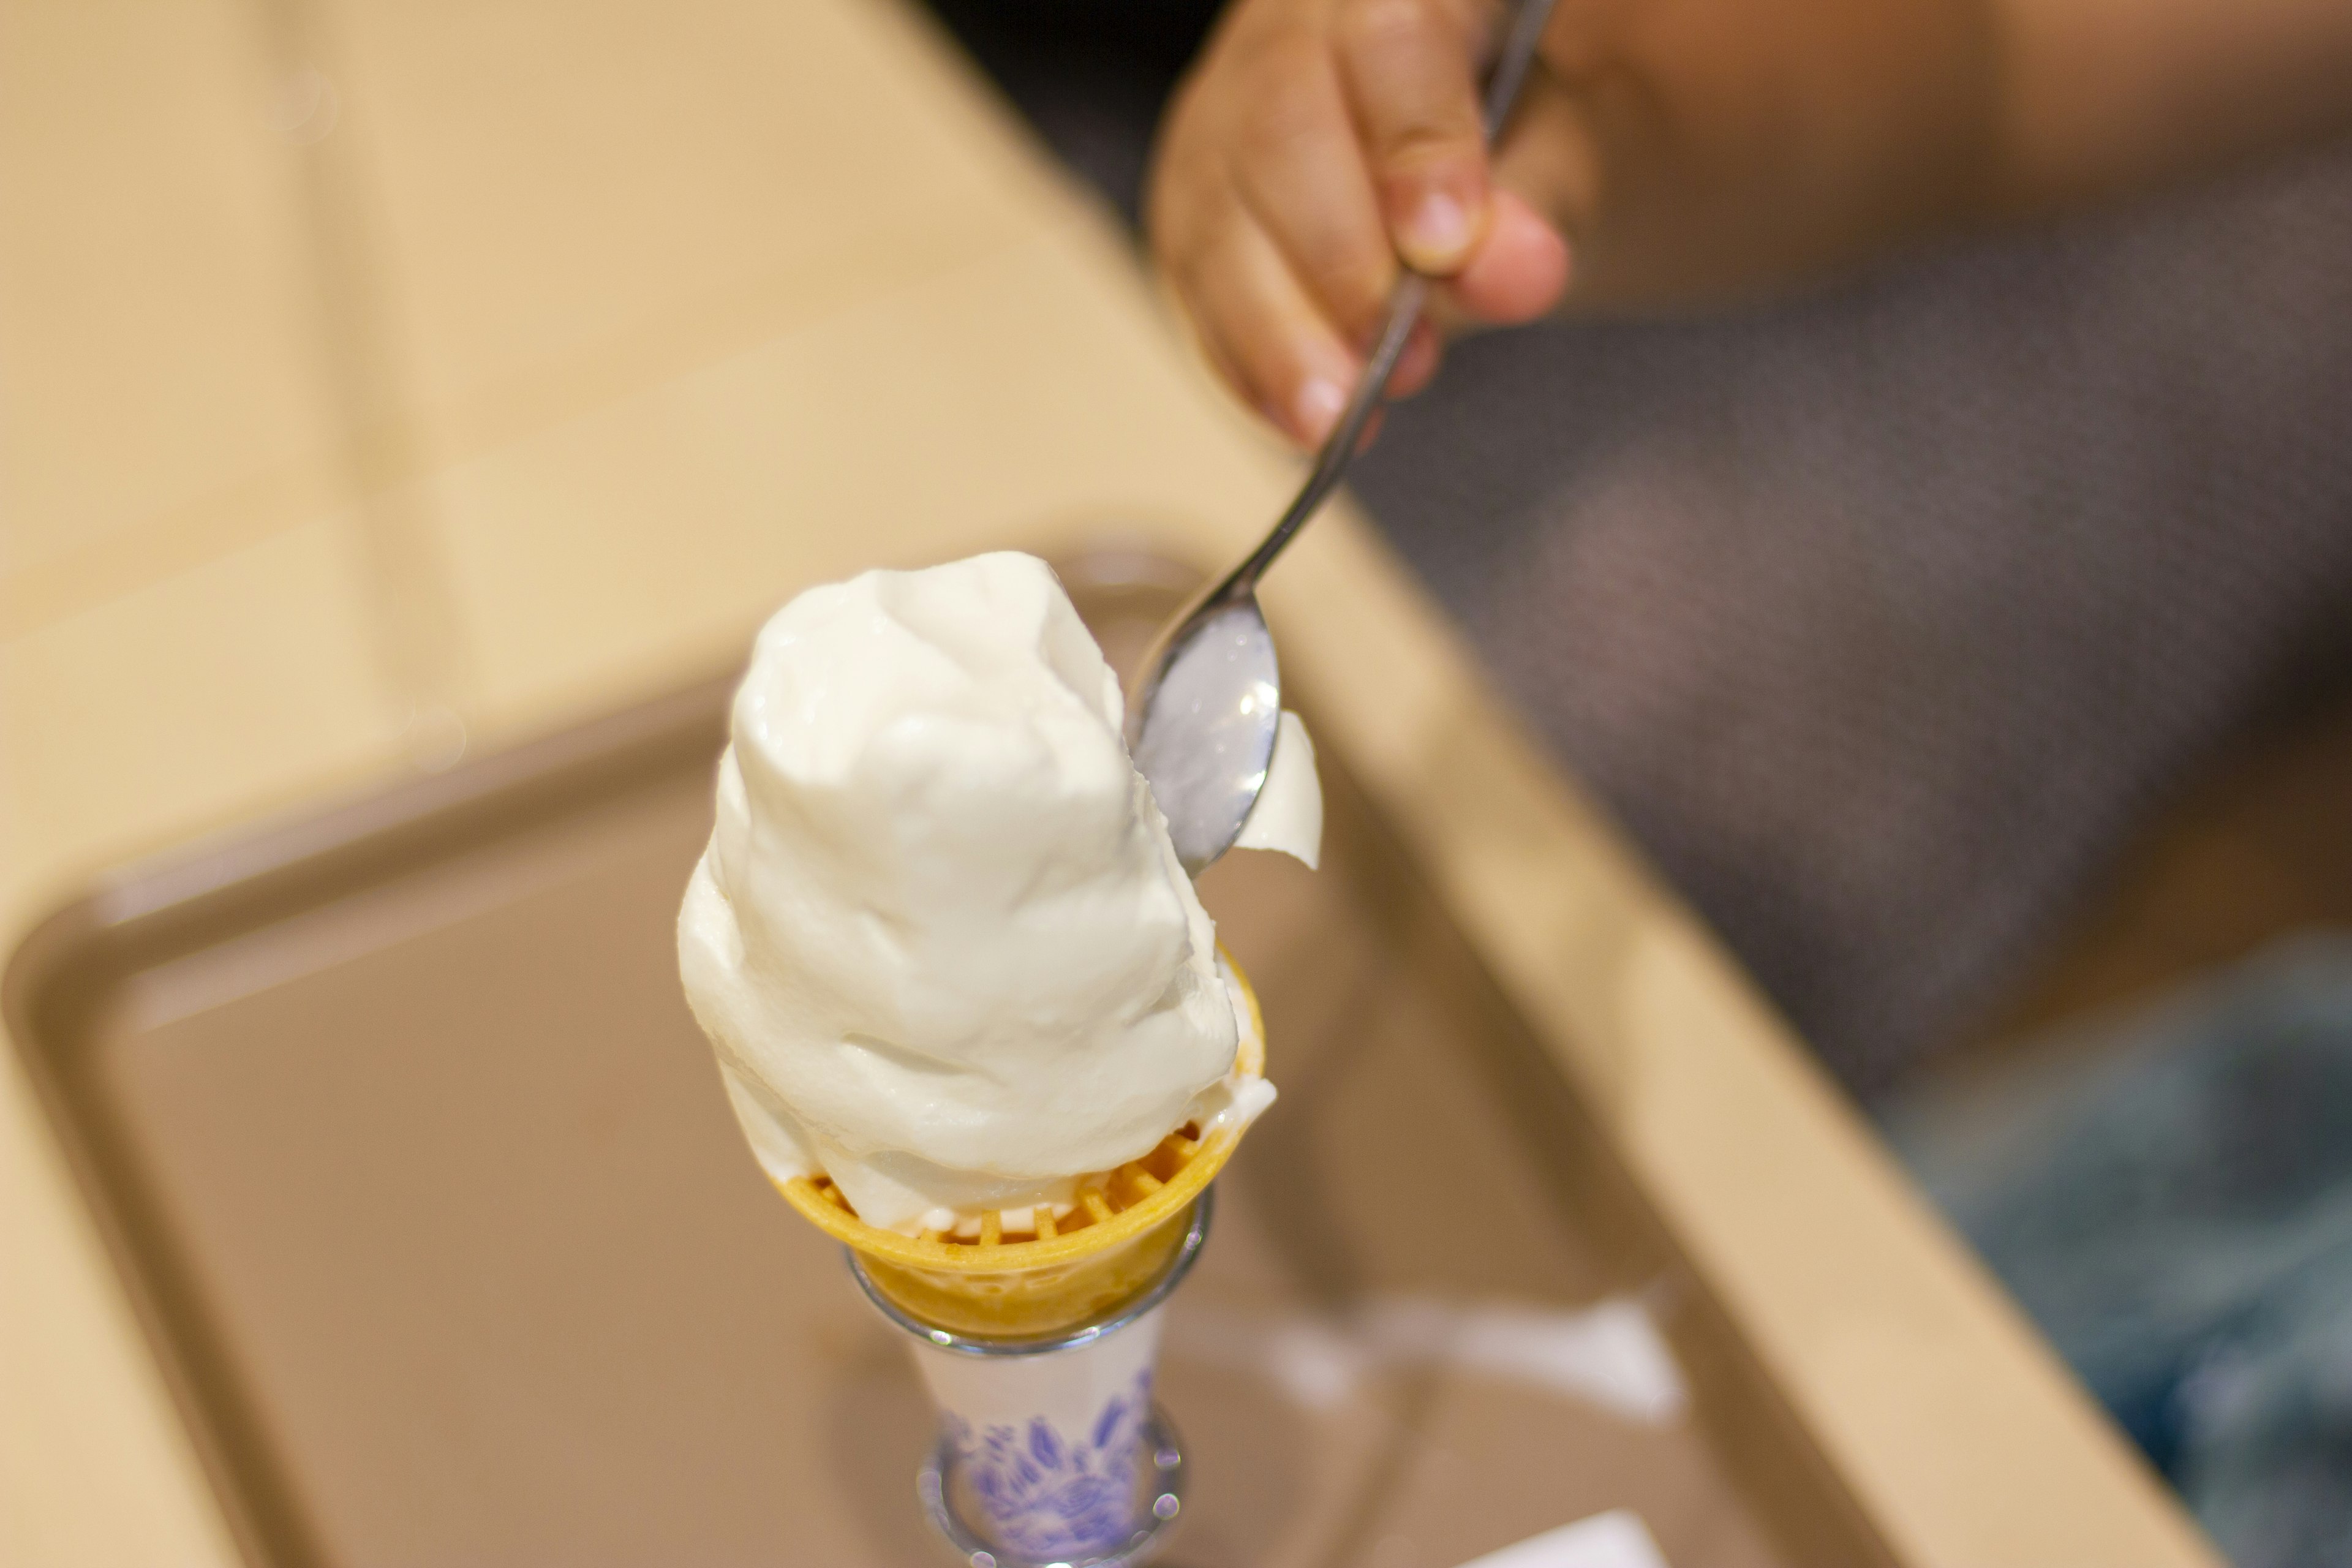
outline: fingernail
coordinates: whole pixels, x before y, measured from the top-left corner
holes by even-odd
[[[1472,240],[1469,214],[1461,203],[1444,192],[1433,192],[1423,197],[1408,220],[1406,240],[1411,260],[1423,266],[1449,266],[1459,260]]]
[[[1296,396],[1294,405],[1299,428],[1312,440],[1322,440],[1339,417],[1346,404],[1346,393],[1338,384],[1318,377],[1310,379],[1302,385]]]

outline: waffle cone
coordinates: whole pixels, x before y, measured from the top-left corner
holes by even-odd
[[[1076,1328],[1137,1294],[1163,1270],[1185,1237],[1194,1203],[1237,1146],[1244,1127],[1202,1130],[1188,1122],[1139,1159],[1079,1181],[1075,1207],[1057,1223],[1044,1207],[1033,1212],[1035,1235],[1007,1237],[998,1211],[982,1215],[976,1239],[935,1231],[913,1237],[863,1223],[829,1178],[800,1177],[777,1184],[784,1198],[810,1221],[858,1253],[874,1285],[911,1317],[959,1334],[1010,1338],[1052,1334]],[[1228,954],[1224,959],[1246,1005],[1251,1026],[1241,1043],[1235,1068],[1245,1078],[1264,1075],[1265,1029],[1255,994]]]

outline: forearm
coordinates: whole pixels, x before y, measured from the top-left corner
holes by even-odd
[[[1575,310],[1668,310],[1772,294],[1928,236],[2139,191],[2352,127],[2352,0],[1563,0],[1547,53],[1549,79],[1500,162],[1504,179],[1532,192],[1576,246]]]
[[[2352,5],[2343,0],[1992,0],[2002,82],[1996,180],[1987,192],[1998,214],[2036,211],[2201,174],[2265,153],[2352,128]]]
[[[1697,0],[1565,0],[1548,55],[1551,81],[1502,163],[1505,176],[1531,188],[1573,238],[1579,265],[1571,308],[1657,310],[1748,298],[1790,287],[1923,237],[2144,189],[2352,126],[2352,0],[1785,0],[1777,5]]]
[[[1648,310],[1737,300],[1791,287],[1957,221],[1984,205],[1997,152],[2000,66],[1989,0],[1563,0],[1546,46],[1547,78],[1497,160],[1501,179],[1528,190],[1568,232],[1576,259],[1572,308]]]

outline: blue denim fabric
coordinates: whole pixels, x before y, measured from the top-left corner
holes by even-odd
[[[2019,1054],[2016,1066],[1961,1087],[1948,1081],[1897,1097],[1884,1110],[1887,1132],[1925,1186],[2242,1568],[2352,1568],[2352,936],[2310,936],[2279,947],[2158,1008],[2060,1036]]]

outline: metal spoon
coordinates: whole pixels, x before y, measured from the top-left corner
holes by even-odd
[[[1165,816],[1179,859],[1195,876],[1233,846],[1256,803],[1270,767],[1281,708],[1280,678],[1271,635],[1255,595],[1259,578],[1339,483],[1426,301],[1428,279],[1408,269],[1394,287],[1375,350],[1299,493],[1258,547],[1233,572],[1199,596],[1161,632],[1141,664],[1128,703],[1125,729],[1130,752]],[[1554,0],[1521,0],[1486,85],[1483,120],[1491,144],[1512,109]]]

